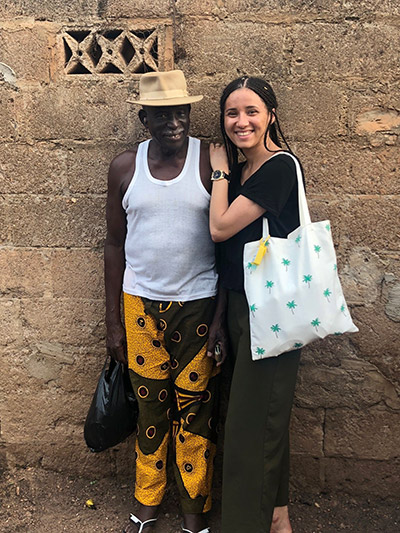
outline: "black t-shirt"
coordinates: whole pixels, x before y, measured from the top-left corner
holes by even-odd
[[[244,163],[239,164],[232,172],[228,193],[229,205],[240,195],[243,195],[266,209],[265,217],[267,217],[271,236],[284,238],[300,225],[299,218],[297,178],[295,163],[290,156],[283,152],[274,156],[263,164],[258,170],[247,179],[243,186],[240,183],[241,174]],[[243,251],[245,243],[258,240],[262,237],[262,224],[263,216],[261,216],[228,240],[219,244],[217,248],[217,256],[221,283],[224,288],[244,293],[243,255]]]

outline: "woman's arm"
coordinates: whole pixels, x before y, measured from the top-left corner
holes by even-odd
[[[245,227],[264,214],[266,210],[256,203],[240,194],[230,206],[228,202],[228,181],[224,179],[213,182],[210,209],[210,230],[211,236],[214,242],[219,242],[227,240]],[[214,170],[221,170],[228,173],[229,169],[225,148],[217,144],[210,144],[210,153],[211,165]]]

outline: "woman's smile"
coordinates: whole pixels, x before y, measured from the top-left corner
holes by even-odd
[[[253,130],[248,130],[244,131],[237,131],[235,132],[237,136],[244,138],[247,137],[253,133]]]

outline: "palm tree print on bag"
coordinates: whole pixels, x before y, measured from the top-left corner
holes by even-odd
[[[346,308],[345,304],[342,304],[340,308],[340,311],[345,315],[343,316],[347,316],[346,313]]]
[[[328,223],[325,227],[325,229],[329,232],[331,228],[330,224]]]
[[[276,325],[272,325],[270,329],[275,333],[276,337],[277,339],[278,337],[278,332],[281,331],[281,327],[280,329],[279,324],[274,324]]]
[[[257,347],[256,350],[256,354],[259,355],[263,355],[265,353],[265,349],[260,347]]]
[[[310,284],[312,280],[312,275],[304,275],[303,278],[303,282],[308,284],[308,288],[310,288]]]
[[[321,250],[321,246],[319,245],[314,245],[314,250],[317,254],[318,258],[320,257],[319,254]]]
[[[321,324],[320,320],[317,318],[311,321],[311,325],[316,328],[316,331],[318,331],[318,326],[322,325]]]
[[[299,248],[300,246],[300,242],[302,238],[302,236],[300,235],[298,235],[295,240],[295,241],[298,245]]]
[[[286,268],[286,272],[288,271],[288,267],[291,263],[292,262],[288,259],[283,258],[281,264],[285,266]]]
[[[249,309],[250,309],[251,314],[253,318],[255,317],[255,313],[257,310],[256,304],[252,304]]]
[[[290,301],[285,305],[291,310],[292,314],[294,314],[294,310],[297,306],[297,305],[294,300]]]
[[[304,344],[300,342],[296,342],[293,347],[294,349],[298,349],[302,347],[303,345]]]
[[[272,281],[267,280],[265,286],[265,287],[269,289],[269,294],[271,294],[271,290],[274,285],[274,282]]]
[[[249,261],[246,267],[250,274],[252,274],[253,271],[256,270],[257,267],[258,266],[250,262]]]
[[[329,289],[328,287],[323,293],[324,297],[326,297],[327,301],[330,303],[329,297],[330,297],[332,293]]]

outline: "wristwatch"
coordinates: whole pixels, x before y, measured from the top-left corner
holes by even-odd
[[[230,178],[229,174],[225,173],[224,171],[218,170],[214,170],[211,175],[211,181],[218,181],[224,179],[225,179],[229,182],[230,182]]]

